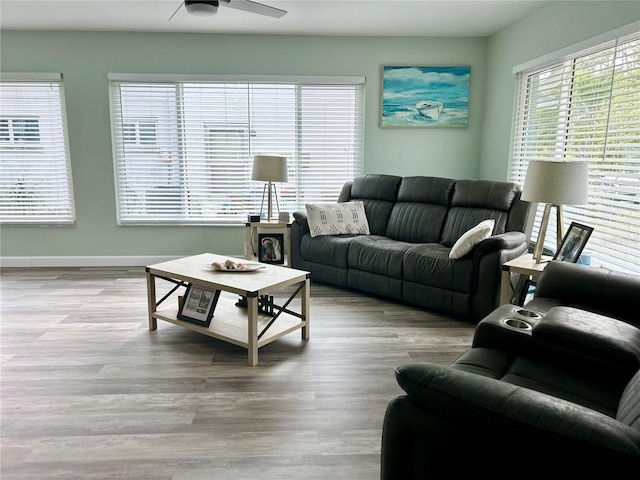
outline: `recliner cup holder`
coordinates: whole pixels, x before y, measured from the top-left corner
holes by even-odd
[[[507,327],[515,330],[524,331],[532,329],[532,324],[524,320],[513,318],[505,318],[501,320],[502,324]]]
[[[537,319],[542,317],[542,314],[539,313],[531,310],[528,310],[523,308],[519,308],[515,310],[515,314],[522,317],[529,318],[535,318]]]

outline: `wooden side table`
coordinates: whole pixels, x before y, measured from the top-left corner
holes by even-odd
[[[500,297],[500,303],[501,305],[510,303],[511,293],[511,284],[510,273],[517,273],[529,276],[530,279],[535,280],[541,274],[553,257],[543,256],[541,263],[536,263],[533,258],[533,254],[528,253],[506,262],[502,266],[501,290]]]
[[[245,232],[246,236],[245,245],[245,259],[250,260],[258,260],[258,230],[280,230],[284,232],[284,251],[285,261],[284,265],[288,267],[288,261],[291,245],[291,222],[268,221],[264,221],[260,222],[249,222],[245,223]]]

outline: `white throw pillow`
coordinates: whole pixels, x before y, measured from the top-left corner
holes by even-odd
[[[310,230],[311,237],[325,235],[354,234],[367,235],[370,233],[369,226],[362,201],[353,201],[331,204],[305,204]]]
[[[494,227],[495,221],[494,219],[489,219],[483,221],[463,234],[455,243],[451,249],[449,256],[452,259],[458,259],[471,252],[476,245],[491,235]]]

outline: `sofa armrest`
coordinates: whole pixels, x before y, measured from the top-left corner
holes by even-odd
[[[613,418],[585,407],[546,394],[498,380],[446,367],[430,364],[409,364],[396,369],[396,379],[411,401],[430,415],[445,419],[480,435],[485,444],[480,447],[490,450],[495,450],[496,444],[506,446],[524,446],[538,458],[549,460],[556,459],[563,463],[584,466],[588,469],[614,465],[623,467],[623,471],[633,472],[640,460],[640,433]]]
[[[472,293],[470,317],[479,321],[487,315],[499,305],[501,277],[503,263],[526,253],[528,246],[524,232],[511,231],[492,236],[479,243],[473,251],[473,271],[470,289]]]
[[[301,269],[305,268],[304,262],[302,256],[302,245],[303,237],[310,232],[306,211],[297,211],[293,213],[294,219],[292,223],[291,230],[290,246],[291,248],[289,254],[289,263],[292,268]]]
[[[516,248],[521,245],[526,244],[526,236],[524,233],[516,231],[511,231],[500,234],[492,235],[478,244],[475,249],[474,256],[483,255],[501,250],[506,250]]]
[[[306,211],[298,211],[293,213],[294,221],[298,222],[300,226],[300,233],[302,237],[305,234],[310,232],[307,214]]]
[[[638,312],[638,299],[640,295],[640,276],[631,275],[568,262],[552,261],[546,267],[538,280],[534,299],[529,305],[535,309],[536,302],[547,305],[551,304],[571,306],[622,320],[640,328],[640,316]]]
[[[347,202],[351,200],[351,192],[353,185],[353,180],[345,182],[339,194],[337,201],[340,202]]]

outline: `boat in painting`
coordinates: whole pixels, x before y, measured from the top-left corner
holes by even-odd
[[[420,114],[431,119],[438,120],[441,113],[443,109],[443,102],[427,101],[421,101],[416,104],[416,108]]]

